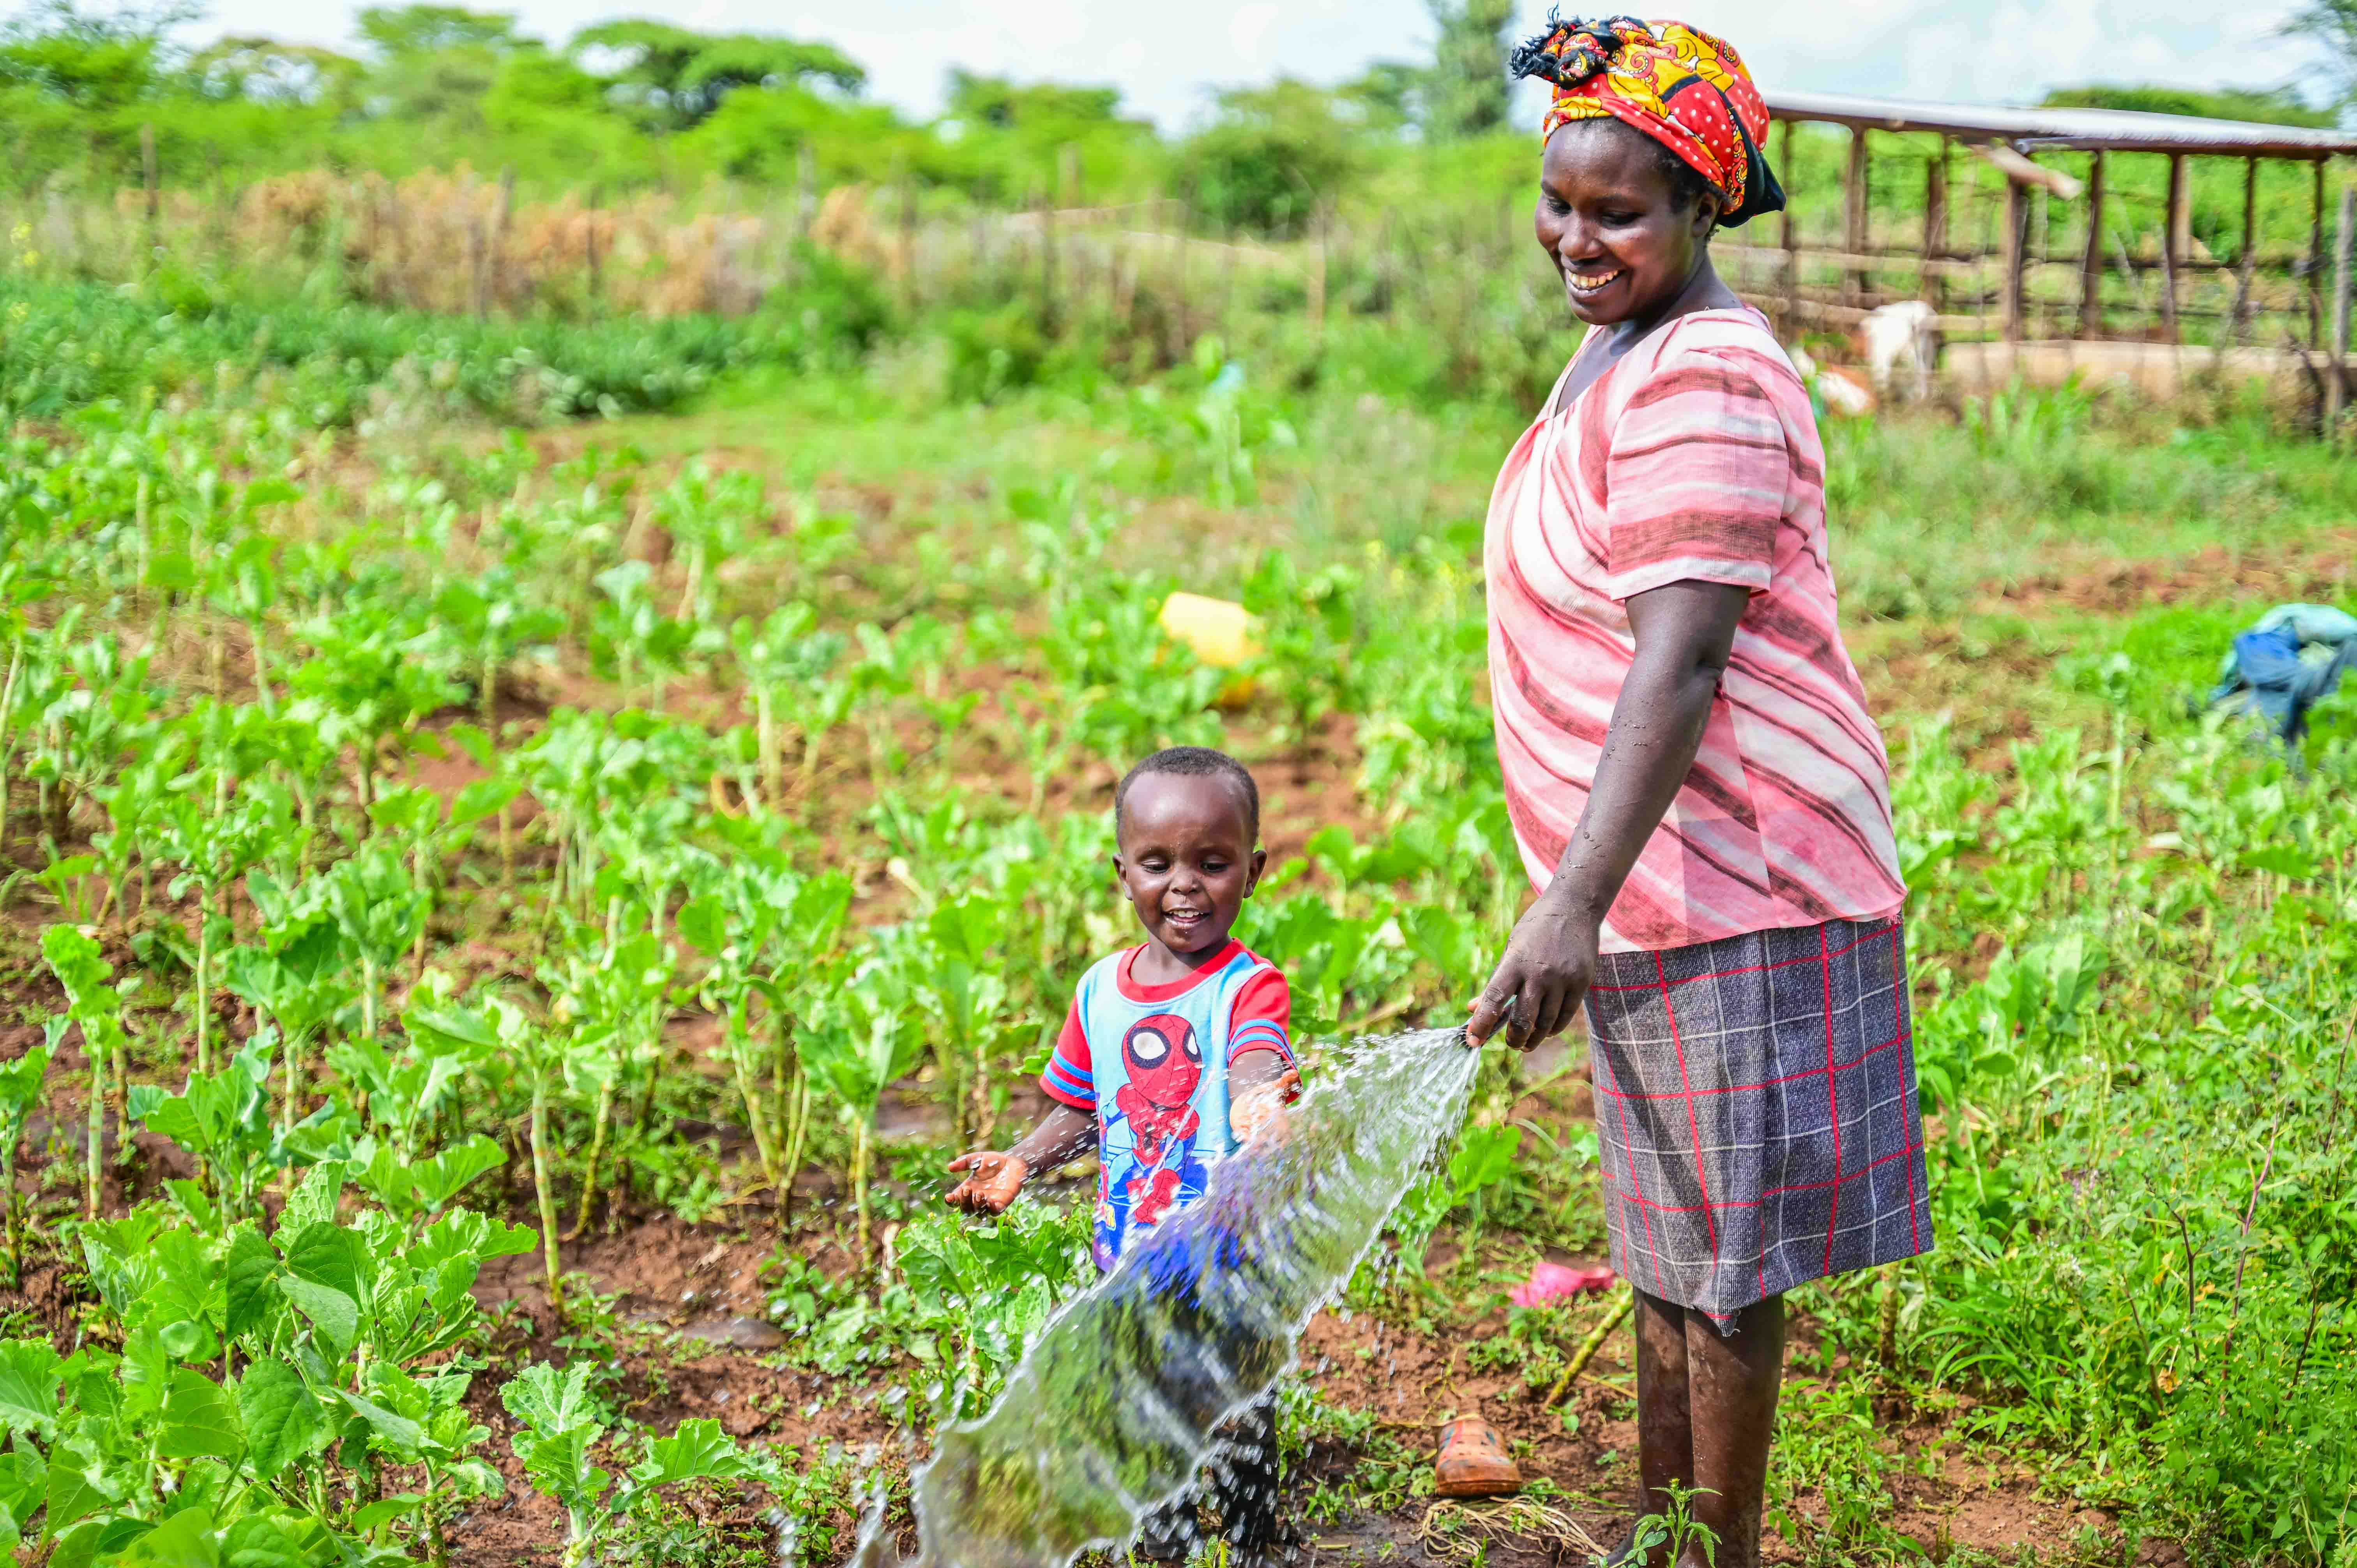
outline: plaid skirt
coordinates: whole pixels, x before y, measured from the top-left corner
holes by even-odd
[[[1611,1264],[1640,1291],[1706,1313],[1726,1331],[1741,1308],[1809,1281],[1919,1254],[1932,1247],[1922,1127],[1917,1094],[1900,918],[1756,932],[1662,951],[1603,954],[1587,1004]]]

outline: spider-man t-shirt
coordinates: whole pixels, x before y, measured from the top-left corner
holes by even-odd
[[[1052,1100],[1093,1114],[1097,1119],[1102,1172],[1092,1250],[1100,1269],[1110,1269],[1135,1233],[1202,1196],[1211,1165],[1238,1145],[1229,1120],[1228,1071],[1234,1060],[1251,1050],[1275,1050],[1289,1064],[1289,990],[1280,971],[1232,940],[1220,955],[1189,978],[1154,986],[1135,980],[1132,970],[1142,945],[1099,961],[1084,976],[1040,1083]]]

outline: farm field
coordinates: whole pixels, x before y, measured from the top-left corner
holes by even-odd
[[[874,1477],[898,1511],[931,1429],[982,1409],[1052,1307],[1087,1284],[1080,1172],[981,1227],[941,1208],[946,1161],[1029,1122],[1039,1061],[1080,971],[1128,935],[1105,878],[1113,781],[1157,745],[1223,744],[1259,776],[1272,871],[1237,934],[1288,972],[1304,1042],[1458,1020],[1520,907],[1484,699],[1479,520],[1521,413],[1504,402],[1411,403],[1343,373],[1259,377],[1213,339],[1137,385],[1083,380],[960,399],[954,345],[835,317],[533,328],[419,322],[364,308],[249,307],[274,325],[70,284],[0,285],[0,1138],[11,1288],[0,1294],[0,1531],[46,1563],[840,1563]],[[1828,426],[1829,488],[1847,633],[1894,757],[1940,1248],[1923,1260],[1803,1290],[1770,1496],[1777,1562],[2347,1564],[2357,1551],[2357,701],[2320,712],[2300,771],[2194,711],[2232,635],[2276,601],[2357,598],[2357,464],[2234,408],[2184,424],[2072,389]],[[1485,1060],[1468,1127],[1308,1341],[1281,1404],[1287,1506],[1306,1563],[1580,1563],[1629,1522],[1634,1409],[1622,1339],[1548,1396],[1612,1299],[1524,1309],[1507,1298],[1537,1261],[1593,1262],[1604,1244],[1582,1051]],[[1434,1425],[1478,1411],[1506,1432],[1534,1484],[1510,1504],[1445,1505],[1428,1495]],[[1261,651],[1241,671],[1207,669],[1157,625],[1173,589],[1241,600],[1260,618]]]

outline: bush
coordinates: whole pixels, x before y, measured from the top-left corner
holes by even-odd
[[[1280,236],[1298,235],[1308,227],[1318,206],[1330,201],[1361,167],[1360,124],[1346,117],[1332,94],[1286,78],[1266,88],[1232,91],[1220,95],[1220,118],[1180,147],[1177,162],[1178,183],[1204,218],[1216,226]]]

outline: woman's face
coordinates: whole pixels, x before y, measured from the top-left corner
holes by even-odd
[[[1562,275],[1573,314],[1591,325],[1649,319],[1664,310],[1686,286],[1702,258],[1720,202],[1708,193],[1681,209],[1654,142],[1614,119],[1575,121],[1557,128],[1545,144],[1535,222],[1536,238]]]

